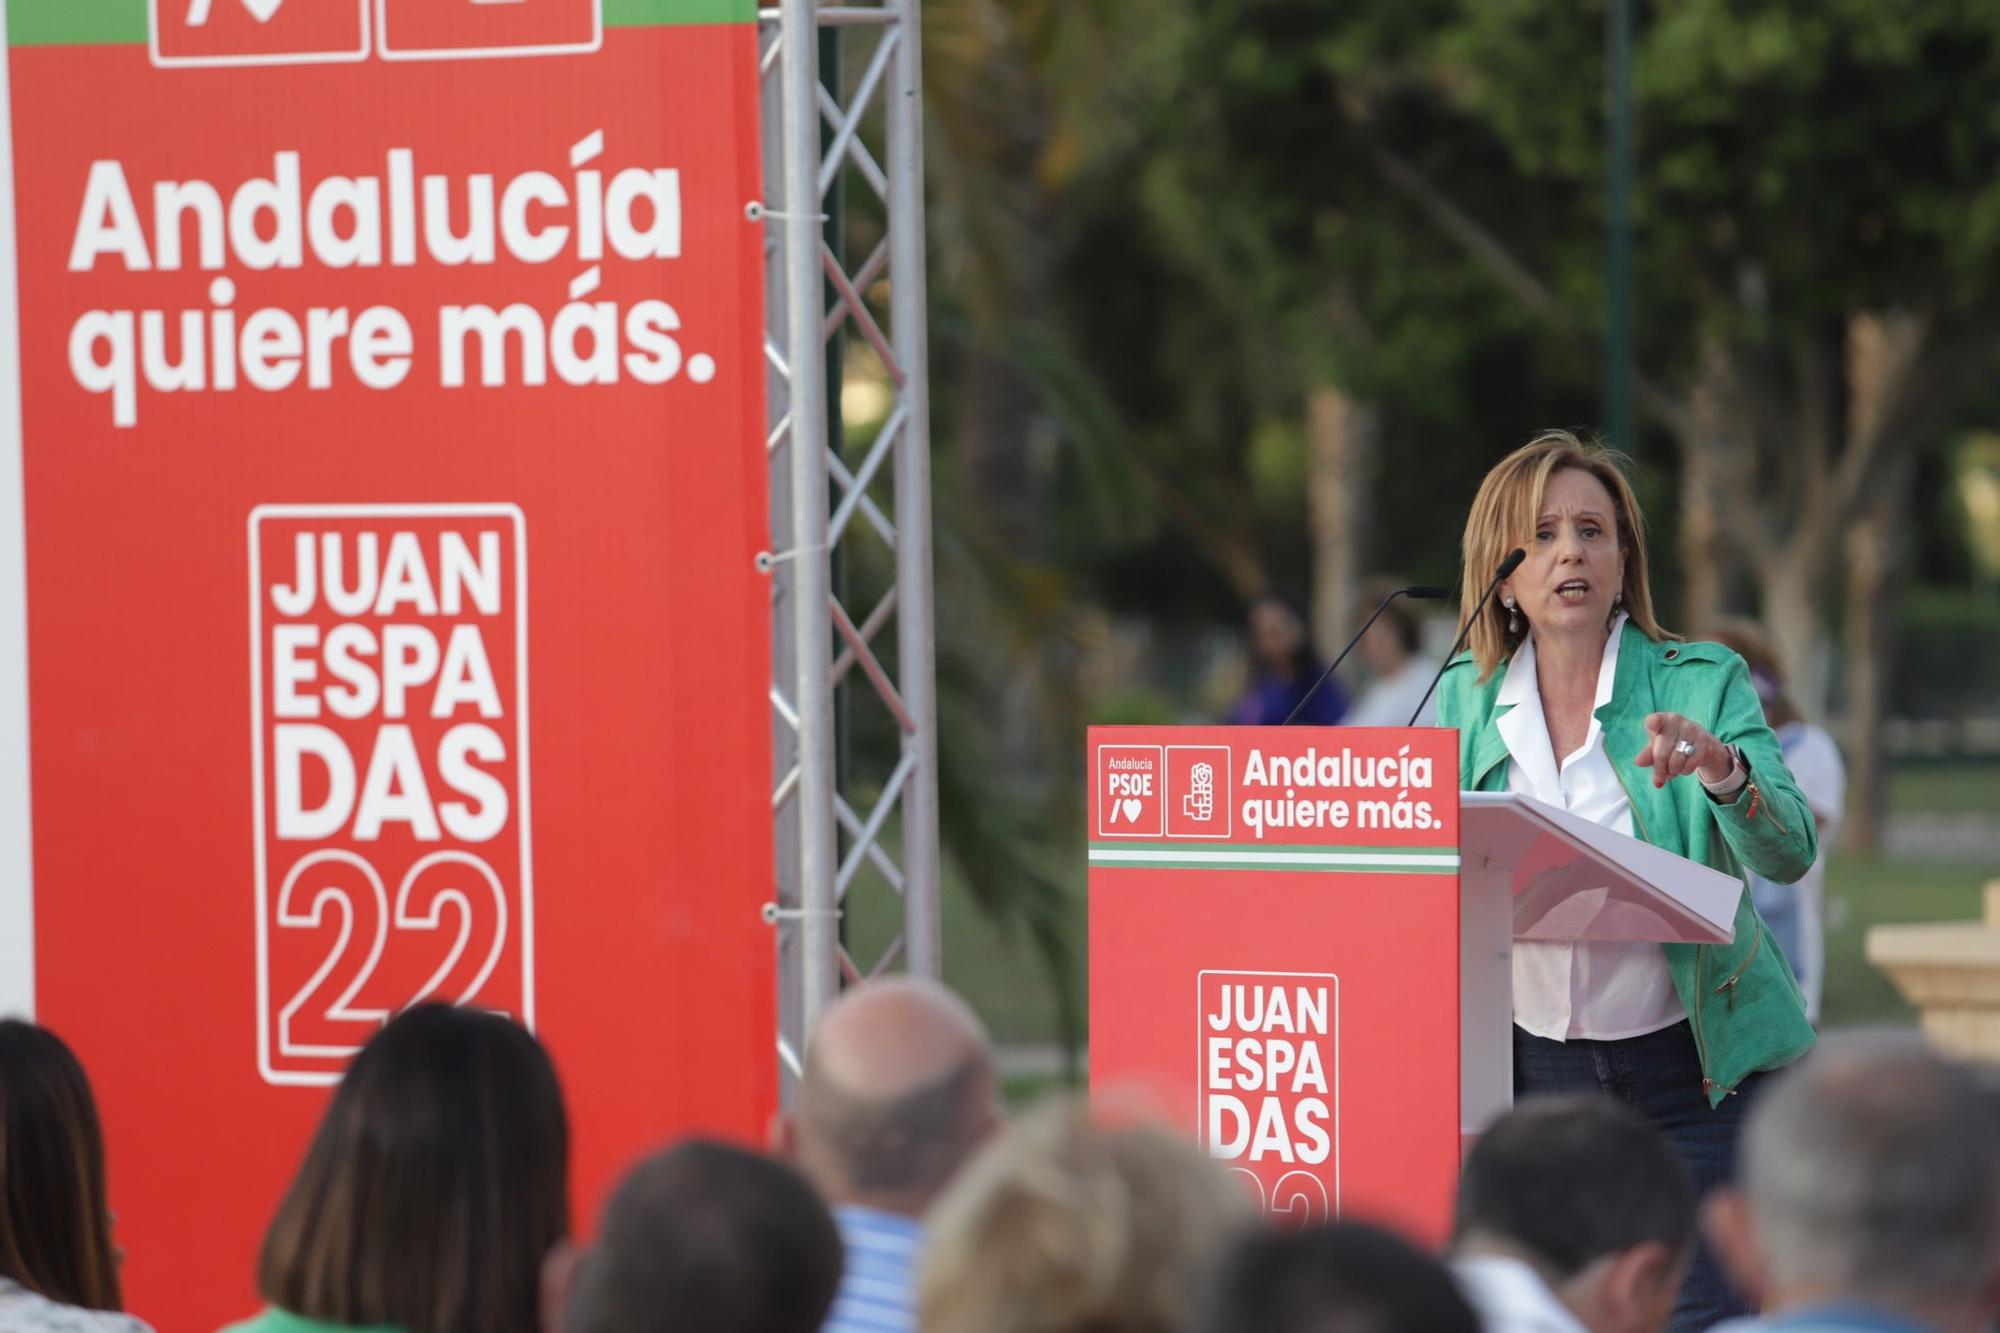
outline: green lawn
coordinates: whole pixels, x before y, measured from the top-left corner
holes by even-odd
[[[1000,1043],[1046,1043],[1057,1039],[1056,1007],[1048,971],[1024,936],[1002,930],[980,912],[959,876],[947,870],[941,892],[944,979],[974,1004]],[[858,877],[847,904],[847,938],[858,959],[877,958],[901,925],[901,900],[884,884],[865,873]],[[1074,883],[1073,950],[1071,973],[1080,1002],[1084,994],[1084,931],[1083,867],[1079,863]]]
[[[1977,919],[1982,913],[1982,885],[2000,877],[2000,861],[1986,865],[1941,864],[1917,860],[1890,861],[1842,856],[1836,851],[1829,863],[1827,887],[1827,976],[1822,1015],[1826,1026],[1915,1022],[1915,1013],[1886,978],[1863,960],[1867,927],[1879,923]],[[2000,825],[2000,763],[1963,760],[1905,762],[1893,773],[1889,794],[1890,813],[1984,814]]]
[[[1914,922],[1977,919],[1981,913],[1982,884],[2000,876],[2000,865],[1986,867],[1884,862],[1835,855],[1828,868],[1827,976],[1823,998],[1823,1026],[1914,1023],[1916,1015],[1888,980],[1863,960],[1864,939],[1868,926],[1882,922]]]
[[[1898,767],[1891,779],[1889,802],[1892,812],[1968,813],[1983,812],[2000,822],[2000,762],[1968,760],[1926,760],[1908,762]]]

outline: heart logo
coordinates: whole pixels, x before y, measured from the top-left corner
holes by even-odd
[[[1143,807],[1141,801],[1135,798],[1125,798],[1120,805],[1126,819],[1126,822],[1136,824]]]
[[[285,0],[242,0],[244,6],[251,16],[260,23],[268,22],[276,13]]]

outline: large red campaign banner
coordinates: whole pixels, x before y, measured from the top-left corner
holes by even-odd
[[[538,1031],[554,1053],[570,1102],[580,1224],[635,1154],[682,1131],[759,1135],[775,1100],[773,946],[758,911],[769,895],[768,592],[754,558],[765,545],[761,258],[754,8],[734,0],[6,0],[15,308],[0,311],[18,343],[20,505],[0,525],[25,550],[25,643],[33,848],[31,886],[0,891],[0,933],[33,930],[31,994],[0,976],[0,1009],[21,1002],[75,1045],[103,1107],[130,1307],[165,1329],[204,1329],[250,1309],[257,1240],[341,1069],[388,1014],[425,997],[502,1011]]]
[[[1300,1223],[1347,1215],[1388,1222],[1434,1242],[1444,1239],[1460,1153],[1459,818],[1455,733],[1433,729],[1091,728],[1089,919],[1092,1092],[1141,1102],[1185,1129],[1270,1212]]]

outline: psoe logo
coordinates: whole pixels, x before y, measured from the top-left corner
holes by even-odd
[[[1300,1226],[1325,1221],[1340,1213],[1339,982],[1336,974],[1202,970],[1198,975],[1198,1142],[1252,1190],[1268,1214]]]
[[[1166,788],[1167,793],[1165,835],[1170,838],[1225,839],[1232,834],[1231,750],[1226,746],[1169,746],[1165,748]]]
[[[197,68],[344,63],[366,60],[370,50],[369,0],[148,0],[150,60],[160,68]]]
[[[358,62],[375,55],[385,61],[430,60],[582,54],[601,49],[603,28],[601,0],[148,0],[150,59],[161,69]]]
[[[1155,745],[1100,745],[1097,757],[1098,834],[1099,838],[1161,837],[1165,804],[1162,747]]]

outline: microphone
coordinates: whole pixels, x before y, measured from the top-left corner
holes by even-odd
[[[1516,547],[1502,560],[1493,578],[1461,630],[1407,724],[1414,726],[1448,666],[1465,641],[1487,602],[1499,584],[1512,574],[1526,559],[1525,549]]]
[[[1406,596],[1416,599],[1442,600],[1449,596],[1450,589],[1435,585],[1415,585],[1394,590],[1385,597],[1367,620],[1314,683],[1280,725],[1290,725],[1302,712],[1391,602],[1398,596]]]

